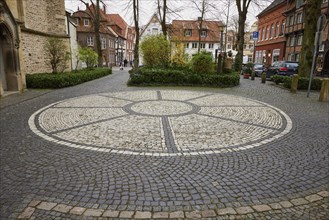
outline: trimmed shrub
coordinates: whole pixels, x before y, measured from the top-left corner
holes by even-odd
[[[148,36],[141,42],[140,46],[141,52],[143,56],[143,61],[146,67],[147,66],[152,67],[161,66],[166,67],[169,65],[170,61],[170,42],[162,35],[150,35],[152,36]]]
[[[201,53],[194,55],[191,61],[192,71],[196,73],[206,74],[209,73],[213,72],[212,56],[204,51],[201,52]]]
[[[279,84],[284,82],[286,78],[290,78],[290,76],[275,75],[274,75],[270,77],[271,81],[272,81],[276,84]]]
[[[135,73],[131,74],[130,79],[128,82],[128,85],[136,85],[134,86],[143,85],[153,86],[158,85],[174,85],[197,86],[225,87],[231,87],[239,85],[240,78],[238,74],[224,74],[220,75],[214,74],[197,74],[197,73],[171,69],[156,69],[141,68]]]
[[[304,77],[300,77],[298,81],[298,90],[308,90],[309,78]],[[313,80],[312,78],[311,89],[312,90],[321,90],[321,79],[315,78]],[[290,89],[291,87],[292,78],[288,76],[286,76],[283,80],[283,86]]]
[[[27,88],[41,88],[43,89],[48,88],[53,89],[67,87],[72,86],[96,79],[110,74],[112,73],[112,69],[108,68],[98,68],[94,69],[85,69],[74,72],[60,73],[56,74],[46,73],[30,74],[26,76]]]

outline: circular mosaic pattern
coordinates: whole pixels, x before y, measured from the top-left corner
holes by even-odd
[[[29,124],[31,129],[38,135],[50,141],[73,147],[107,152],[139,155],[162,156],[171,156],[222,153],[243,150],[262,145],[282,137],[291,130],[292,123],[289,117],[282,111],[272,106],[253,100],[241,97],[222,94],[165,90],[161,91],[143,91],[108,93],[79,97],[55,103],[39,110],[30,117]]]

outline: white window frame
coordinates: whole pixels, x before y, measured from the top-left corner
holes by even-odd
[[[159,32],[158,28],[152,28],[152,35],[157,35]]]
[[[193,41],[192,46],[193,49],[198,48],[198,43],[194,42]]]
[[[214,47],[214,43],[209,43],[208,46],[209,49],[213,49]]]
[[[290,38],[289,46],[294,46],[295,44],[295,42],[296,38],[293,34]]]
[[[297,45],[300,45],[298,46],[302,45],[302,43],[303,35],[301,34],[300,33],[297,37]]]
[[[83,25],[84,23],[84,26],[89,26],[90,24],[90,23],[89,19],[86,19],[85,17],[84,21]]]
[[[189,43],[185,43],[185,48],[189,49],[187,48],[189,48]]]
[[[201,33],[201,37],[205,37],[203,38],[207,37],[207,31],[206,30],[202,30]]]
[[[94,46],[94,40],[93,36],[87,36],[87,46]]]
[[[205,43],[200,43],[200,47],[201,49],[205,49],[206,45]]]
[[[278,37],[279,36],[280,28],[280,22],[277,22],[276,25],[276,31],[275,36]]]
[[[192,30],[190,29],[186,29],[184,32],[184,36],[187,37],[193,36],[192,35]]]
[[[106,39],[107,38],[103,37],[101,39],[101,49],[106,49]]]
[[[303,13],[301,12],[297,14],[296,17],[296,22],[297,24],[301,24],[303,21]]]
[[[273,49],[272,54],[272,63],[276,61],[279,61],[280,53],[280,49]],[[278,57],[278,59],[275,59],[275,57]]]

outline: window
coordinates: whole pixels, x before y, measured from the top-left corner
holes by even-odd
[[[158,28],[152,28],[152,35],[157,35],[158,33]]]
[[[269,39],[270,33],[270,27],[268,25],[266,35],[266,39]]]
[[[274,49],[272,53],[272,60],[273,58],[272,62],[279,61],[280,51],[280,49]]]
[[[265,31],[266,32],[265,29],[266,28],[263,28],[262,33],[262,40],[265,40],[265,33],[266,35]]]
[[[252,46],[254,45],[250,44],[248,45],[249,49],[252,49],[254,47]]]
[[[290,15],[292,16],[289,16],[289,24],[291,27],[294,23],[294,15]]]
[[[231,44],[228,44],[227,47],[228,50],[232,49],[231,46]]]
[[[232,36],[228,36],[227,39],[227,41],[231,42],[232,40]]]
[[[197,48],[197,43],[192,43],[192,48]]]
[[[292,54],[288,54],[287,60],[290,61],[292,61]]]
[[[274,36],[274,24],[272,24],[271,29],[271,35],[270,35],[272,39]]]
[[[296,23],[298,24],[302,23],[303,14],[302,13],[298,13],[296,17]]]
[[[303,4],[303,0],[297,0],[296,3],[296,8],[302,7],[300,6]]]
[[[301,33],[299,36],[298,34],[297,41],[297,45],[302,45],[302,40],[303,36]]]
[[[79,18],[76,18],[73,20],[76,25],[78,25],[79,21]]]
[[[207,31],[206,30],[202,30],[201,33],[201,37],[207,37]]]
[[[185,30],[184,34],[186,38],[187,37],[192,36],[192,30],[190,29],[186,30]]]
[[[286,22],[287,21],[283,20],[282,25],[282,30],[281,31],[283,36],[285,34],[285,30]]]
[[[204,48],[203,49],[205,48],[205,43],[200,43],[200,48]]]
[[[246,49],[247,47],[247,45],[245,43],[243,46],[243,49]]]
[[[253,34],[250,35],[250,40],[253,40]]]
[[[294,46],[295,44],[295,36],[291,36],[290,39],[290,46]]]
[[[213,49],[214,48],[214,44],[213,43],[209,43],[209,46],[208,44],[209,49]]]
[[[253,59],[252,55],[248,55],[248,62],[252,62],[253,60]]]
[[[106,40],[103,36],[101,39],[101,49],[106,49]]]
[[[84,19],[84,26],[89,26],[89,19]]]
[[[319,51],[322,52],[323,52],[325,48],[325,44],[324,43],[319,46]]]
[[[87,46],[94,46],[94,40],[92,36],[88,36],[87,39]]]
[[[275,36],[278,37],[279,35],[280,28],[280,24],[281,23],[277,22],[276,27],[276,31]]]
[[[300,54],[298,53],[296,53],[294,57],[294,61],[299,62]]]
[[[186,43],[185,46],[185,48],[189,48],[189,43]]]

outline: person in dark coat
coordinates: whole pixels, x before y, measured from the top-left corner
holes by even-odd
[[[124,59],[124,67],[126,67],[128,62],[127,59]]]

